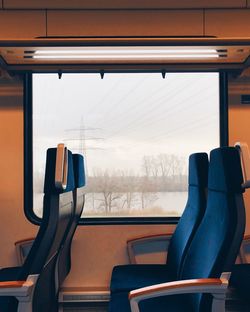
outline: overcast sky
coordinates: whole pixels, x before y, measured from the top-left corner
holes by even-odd
[[[99,74],[66,74],[59,80],[57,74],[37,74],[33,76],[33,121],[34,171],[44,172],[44,161],[46,149],[64,141],[73,152],[85,152],[87,161],[88,175],[92,174],[94,168],[99,168],[113,170],[131,170],[138,174],[141,170],[142,159],[143,155],[157,155],[163,153],[173,153],[187,158],[190,153],[198,151],[208,151],[219,145],[219,82],[217,73],[170,73],[163,80],[160,73],[153,74],[106,74],[102,80]]]

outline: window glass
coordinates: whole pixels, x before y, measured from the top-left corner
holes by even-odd
[[[104,79],[98,74],[64,74],[60,80],[57,74],[33,74],[33,183],[34,189],[33,204],[35,213],[41,217],[46,148],[55,146],[60,142],[65,144],[74,153],[84,154],[87,178],[86,199],[83,217],[139,217],[180,216],[185,206],[187,195],[187,165],[189,153],[203,151],[208,152],[219,145],[219,73],[169,73],[164,80],[160,73],[120,73],[118,74],[105,74]]]

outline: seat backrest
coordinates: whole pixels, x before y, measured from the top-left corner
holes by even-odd
[[[73,193],[74,201],[74,212],[71,221],[69,225],[69,229],[67,230],[65,240],[59,255],[58,264],[58,270],[59,288],[69,273],[71,268],[71,246],[73,237],[83,210],[85,197],[83,190],[83,188],[85,185],[85,179],[84,160],[83,156],[79,154],[73,154],[74,173],[75,181],[75,189]]]
[[[43,215],[42,222],[39,231],[30,251],[20,271],[18,278],[22,280],[26,279],[28,275],[34,274],[39,275],[34,291],[33,302],[33,310],[37,312],[44,311],[53,311],[56,304],[56,265],[59,251],[63,242],[65,232],[73,215],[73,190],[75,189],[72,153],[64,148],[64,156],[58,154],[58,149],[52,148],[47,151],[46,167],[44,188]],[[64,188],[59,188],[56,184],[58,169],[64,167],[63,176],[67,175],[67,182]]]
[[[235,262],[244,233],[245,225],[245,212],[242,193],[243,192],[242,185],[243,180],[239,154],[237,150],[233,147],[223,147],[211,151],[210,156],[207,205],[203,219],[194,236],[185,258],[180,276],[181,279],[220,277],[223,271],[231,271],[232,266]],[[207,295],[189,295],[189,299],[192,305],[192,311],[210,311],[211,305],[211,298]]]
[[[177,279],[185,256],[194,235],[203,217],[206,205],[207,184],[208,172],[208,155],[205,153],[196,153],[189,156],[189,165],[188,196],[185,209],[179,221],[175,231],[171,239],[168,250],[167,264],[171,270],[173,280]]]

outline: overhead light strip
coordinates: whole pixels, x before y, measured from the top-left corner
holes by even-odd
[[[111,54],[105,55],[76,55],[72,54],[74,55],[36,55],[30,56],[27,58],[40,59],[54,59],[52,60],[61,59],[151,59],[155,58],[162,59],[160,58],[167,59],[178,59],[182,58],[183,59],[188,58],[188,59],[192,58],[193,59],[202,58],[206,59],[207,58],[218,58],[221,56],[218,54],[165,54],[167,55],[161,54],[139,54],[125,55],[127,54],[121,55],[115,55],[117,54],[109,55]]]
[[[216,49],[196,49],[198,48],[190,49],[185,49],[178,48],[180,49],[167,48],[169,49],[158,47],[160,48],[147,48],[149,49],[143,48],[141,49],[137,47],[136,49],[126,48],[122,49],[118,49],[114,48],[102,49],[104,48],[98,49],[99,48],[93,49],[94,48],[88,49],[89,48],[83,49],[74,49],[66,50],[68,49],[52,50],[39,50],[33,51],[34,55],[51,55],[58,54],[56,55],[67,54],[69,55],[74,54],[90,54],[88,53],[95,54],[154,54],[158,53],[167,54],[171,54],[175,53],[180,54],[211,54],[218,53]],[[28,54],[32,53],[32,51],[27,51]]]
[[[102,47],[68,48],[64,47],[60,48],[53,47],[50,49],[39,48],[35,50],[24,51],[24,58],[29,59],[29,58],[41,60],[113,60],[121,60],[132,59],[139,60],[162,59],[210,59],[222,57],[227,57],[227,50],[219,51],[215,48],[189,47],[166,47],[161,46],[153,47],[140,47],[137,46],[133,47]]]

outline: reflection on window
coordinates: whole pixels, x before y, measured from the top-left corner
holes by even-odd
[[[102,80],[98,74],[66,74],[59,80],[57,74],[33,74],[33,149],[34,211],[40,217],[42,213],[42,195],[46,149],[63,141],[72,152],[84,154],[87,178],[86,199],[83,217],[91,217],[180,216],[184,208],[187,195],[187,163],[189,154],[200,151],[208,151],[219,145],[219,77],[217,73],[169,73],[164,80],[159,73],[133,74],[107,74]]]

